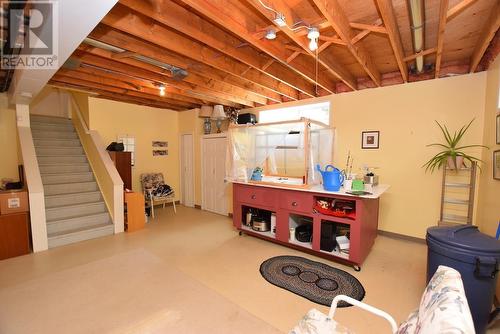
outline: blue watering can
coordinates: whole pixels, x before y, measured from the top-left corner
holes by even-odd
[[[342,184],[344,180],[344,176],[340,170],[331,165],[327,165],[323,171],[320,168],[319,164],[315,168],[321,173],[323,180],[323,186],[325,190],[330,191],[339,191]]]

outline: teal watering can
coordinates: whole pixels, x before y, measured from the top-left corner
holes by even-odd
[[[331,165],[327,165],[323,171],[320,168],[319,164],[315,168],[321,173],[323,180],[323,186],[325,190],[330,191],[339,191],[342,184],[344,180],[344,176],[340,170]]]

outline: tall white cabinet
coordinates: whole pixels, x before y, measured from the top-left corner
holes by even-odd
[[[202,181],[202,209],[227,216],[228,211],[227,204],[227,199],[228,185],[225,181],[225,171],[226,149],[227,141],[225,133],[203,136],[201,145],[202,157]]]

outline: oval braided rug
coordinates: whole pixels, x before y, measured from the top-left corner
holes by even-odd
[[[269,259],[263,262],[260,267],[260,273],[266,280],[272,284],[292,292],[319,304],[330,306],[334,297],[341,294],[348,296],[361,301],[365,295],[365,291],[361,283],[352,275],[344,271],[319,262],[316,262],[302,257],[292,256],[278,256]],[[339,302],[338,307],[347,307],[352,305],[343,302]]]

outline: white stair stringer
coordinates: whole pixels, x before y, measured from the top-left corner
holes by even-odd
[[[49,248],[60,246],[81,241],[113,234],[115,229],[77,134],[70,119],[46,116],[31,115],[31,127],[44,190],[48,240]]]

